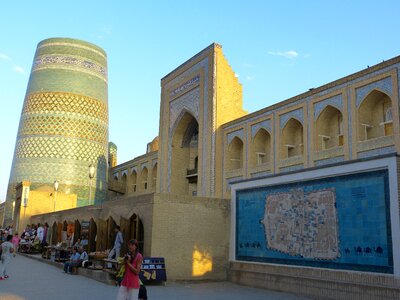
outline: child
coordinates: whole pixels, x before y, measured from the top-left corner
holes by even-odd
[[[10,242],[12,239],[12,235],[8,235],[7,237],[7,241],[2,243],[0,248],[1,250],[1,254],[0,273],[0,280],[5,280],[3,279],[9,278],[7,271],[7,267],[11,259],[12,255],[14,252],[14,245]]]

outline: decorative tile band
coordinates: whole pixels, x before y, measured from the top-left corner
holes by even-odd
[[[357,107],[359,107],[361,103],[370,92],[374,89],[378,89],[384,92],[390,96],[394,95],[393,94],[391,77],[390,76],[383,79],[361,87],[356,89],[356,103]]]
[[[74,70],[85,71],[90,73],[94,75],[107,82],[107,69],[99,64],[95,62],[91,61],[86,58],[76,56],[56,55],[40,55],[34,60],[32,68],[32,72],[48,68],[65,68]]]
[[[291,111],[280,116],[280,128],[283,129],[290,118],[294,118],[300,122],[303,126],[304,120],[303,108],[299,108],[299,109]]]
[[[200,80],[200,75],[196,75],[196,76],[187,81],[178,87],[169,92],[170,98],[173,98],[189,89],[189,88],[194,87],[194,86],[199,84]]]
[[[329,105],[330,105],[336,108],[342,112],[343,114],[343,104],[342,95],[336,95],[336,96],[320,101],[314,104],[314,118],[317,119],[320,113]]]
[[[272,131],[271,128],[271,120],[269,119],[255,124],[251,126],[252,139],[256,135],[260,128],[262,128],[266,130],[270,135]]]
[[[244,131],[243,129],[239,129],[239,130],[232,132],[231,132],[227,134],[227,138],[228,148],[230,144],[235,137],[236,137],[240,138],[243,143],[244,141]]]
[[[97,161],[98,156],[102,156],[106,157],[107,151],[107,147],[102,144],[83,140],[61,137],[51,137],[40,136],[34,137],[19,138],[16,144],[15,158],[26,158],[30,157],[35,158],[59,158],[90,162],[93,161]]]
[[[52,42],[50,43],[45,43],[38,46],[37,49],[40,49],[46,47],[58,46],[62,46],[78,48],[84,49],[95,53],[106,59],[106,55],[100,51],[97,50],[91,47],[85,46],[80,44],[64,42]]]
[[[67,115],[78,115],[85,116],[85,118],[98,119],[102,122],[108,124],[108,107],[106,103],[93,98],[77,94],[62,92],[48,92],[44,93],[32,93],[28,95],[23,107],[22,115],[37,114],[57,114],[61,113]]]

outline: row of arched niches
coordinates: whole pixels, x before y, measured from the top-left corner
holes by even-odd
[[[88,228],[83,229],[83,221],[76,220],[74,221],[65,220],[62,222],[55,222],[48,226],[51,226],[51,244],[54,245],[65,241],[68,236],[72,239],[71,245],[73,245],[80,239],[88,239],[87,249],[89,252],[102,251],[113,248],[115,237],[115,228],[118,224],[111,216],[106,219],[90,219]],[[127,242],[132,239],[138,240],[139,244],[139,249],[143,254],[144,240],[144,230],[142,222],[136,214],[134,214],[128,219],[120,216],[119,224],[124,240],[122,251],[122,254],[127,251]]]
[[[371,142],[373,148],[374,141],[377,147],[383,144],[378,140],[389,139],[393,136],[393,114],[391,98],[384,92],[377,90],[373,90],[365,98],[357,108],[357,118],[353,117],[356,124],[356,142]],[[308,151],[319,152],[325,152],[335,150],[339,153],[341,149],[345,146],[346,141],[345,137],[346,131],[343,112],[338,108],[333,105],[327,105],[319,114],[312,125],[313,143]],[[282,160],[299,158],[305,154],[304,146],[305,144],[303,131],[305,130],[302,123],[295,116],[288,120],[280,131],[279,153],[274,154],[278,160]],[[269,164],[273,158],[271,154],[274,149],[272,143],[271,133],[264,128],[260,128],[250,141],[249,145],[248,166],[253,167]],[[236,136],[228,142],[227,159],[225,163],[225,171],[231,171],[243,168],[245,156],[244,155],[244,141],[240,136]]]

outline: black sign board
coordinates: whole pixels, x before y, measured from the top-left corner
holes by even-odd
[[[145,257],[143,260],[142,266],[140,274],[140,278],[144,283],[147,282],[163,282],[167,281],[166,269],[165,264],[165,259],[160,257]]]

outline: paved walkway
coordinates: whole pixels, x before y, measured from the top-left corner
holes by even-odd
[[[19,255],[11,261],[9,270],[10,278],[0,282],[0,300],[79,300],[116,299],[117,291],[117,287],[107,285],[85,277],[64,274],[59,268],[28,258]],[[202,299],[223,300],[241,300],[245,299],[258,300],[265,300],[269,299],[280,300],[285,300],[306,299],[292,295],[236,285],[228,282],[188,283],[172,283],[168,282],[166,286],[148,286],[148,292],[149,300],[178,300],[183,299],[198,300]]]

